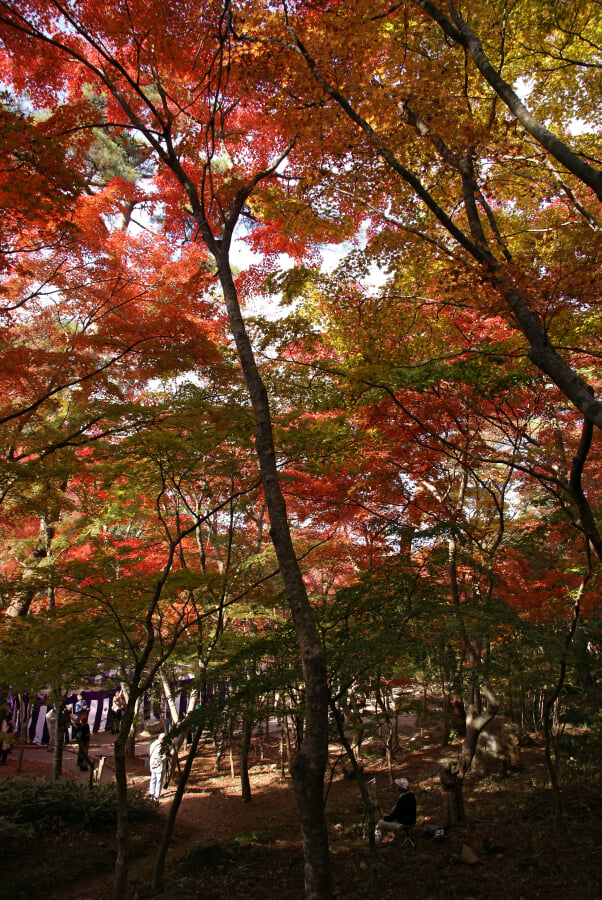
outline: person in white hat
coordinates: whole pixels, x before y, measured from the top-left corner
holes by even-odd
[[[167,733],[163,730],[150,745],[150,757],[149,764],[151,775],[150,779],[149,792],[151,798],[158,804],[161,791],[165,769],[165,765],[169,757],[169,750],[163,743]]]
[[[377,841],[381,840],[383,832],[391,832],[395,833],[403,829],[406,831],[414,826],[416,822],[416,802],[415,795],[409,789],[409,781],[405,778],[397,778],[394,783],[401,789],[401,792],[394,809],[390,814],[385,816],[378,821],[375,832]]]

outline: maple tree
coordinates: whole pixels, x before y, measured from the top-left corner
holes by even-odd
[[[192,660],[199,672],[198,692],[206,698],[207,668],[213,651],[223,635],[229,609],[252,594],[254,582],[265,583],[266,575],[261,566],[262,522],[255,512],[258,481],[255,465],[244,466],[244,436],[233,445],[237,412],[232,406],[233,416],[207,402],[207,385],[192,403],[185,390],[186,403],[170,394],[161,405],[156,392],[149,399],[160,427],[142,429],[126,439],[97,442],[94,450],[80,451],[78,472],[70,477],[69,493],[73,515],[58,522],[56,538],[66,548],[54,576],[58,609],[50,611],[73,625],[63,636],[67,640],[81,616],[101,667],[115,667],[126,690],[127,704],[114,752],[118,793],[118,845],[120,854],[127,855],[128,833],[125,769],[126,745],[141,697],[178,646],[179,659]],[[33,617],[10,619],[13,629],[43,628],[48,619],[37,607],[45,601],[39,597]],[[87,655],[80,641],[75,641],[70,650],[81,667]],[[72,670],[70,658],[57,657],[54,663],[67,673]],[[22,659],[39,659],[34,647],[20,649]],[[39,677],[52,681],[51,667],[44,665]],[[268,577],[277,573],[277,566],[268,558]],[[228,526],[223,537],[219,529],[227,522]],[[253,526],[258,537],[250,544]],[[241,504],[249,503],[248,514]]]
[[[460,250],[460,257],[452,246],[426,234],[425,241],[470,271],[476,262],[480,276],[507,303],[513,324],[527,338],[529,358],[547,374],[594,425],[602,425],[595,389],[577,374],[578,353],[574,363],[559,354],[552,341],[552,330],[547,324],[550,310],[534,304],[524,276],[544,288],[555,268],[549,259],[539,278],[519,242],[506,238],[502,203],[508,201],[503,181],[496,197],[495,162],[506,162],[508,122],[496,101],[501,97],[534,139],[553,154],[581,183],[597,190],[600,174],[563,141],[553,136],[526,109],[507,83],[494,71],[474,33],[452,6],[453,23],[432,3],[400,5],[369,16],[363,3],[323,5],[328,27],[314,15],[285,18],[285,28],[325,95],[341,108],[359,130],[375,162],[378,158],[403,186],[408,185]],[[493,96],[480,92],[472,69],[449,54],[428,19],[415,13],[415,6],[422,6],[453,40],[465,47],[477,60],[476,65],[495,89]],[[559,178],[557,207],[568,205],[575,218],[575,231],[589,230],[594,220],[594,235],[587,241],[595,255],[597,245],[595,213],[575,201],[575,192]],[[431,191],[423,184],[418,166],[413,170],[402,161],[410,145],[425,172],[431,166],[438,172],[443,190]],[[392,32],[392,52],[386,56],[381,48],[377,75],[366,59],[386,32]],[[329,47],[343,32],[361,34],[361,39],[345,45],[344,59],[331,53]],[[455,195],[461,202],[467,227],[457,224],[445,208]],[[408,228],[419,236],[423,233],[414,216],[396,216],[402,231]],[[488,14],[496,15],[495,4],[483,4],[483,27],[489,27]],[[438,103],[441,79],[454,105]],[[387,202],[391,202],[391,179],[385,173]],[[374,197],[366,199],[378,217],[379,204]],[[543,179],[546,201],[550,202],[550,185]],[[562,246],[563,234],[556,222],[556,240]],[[432,54],[423,51],[417,39],[432,48]],[[482,9],[473,5],[470,12],[475,19]],[[481,190],[479,170],[487,174]],[[502,65],[510,54],[503,45]],[[564,305],[565,296],[557,296],[556,305]],[[412,85],[421,77],[419,93]],[[370,108],[369,121],[361,112]],[[513,141],[520,144],[520,137],[513,134]],[[400,198],[400,210],[408,202]]]
[[[538,380],[518,366],[509,374],[507,358],[513,343],[496,324],[497,344],[492,344],[492,331],[465,305],[459,314],[434,300],[414,297],[414,284],[402,296],[399,282],[373,294],[349,283],[347,267],[341,266],[340,279],[312,278],[314,314],[326,331],[330,352],[315,358],[313,370],[341,380],[347,401],[347,416],[353,409],[362,423],[362,449],[363,474],[352,468],[353,478],[345,484],[339,477],[340,490],[349,492],[344,502],[379,520],[386,538],[380,552],[387,559],[393,540],[402,554],[415,557],[414,564],[441,596],[452,595],[443,620],[450,629],[448,642],[457,647],[458,668],[451,676],[453,693],[473,692],[477,711],[484,691],[492,697],[489,713],[475,716],[476,725],[468,736],[461,769],[467,772],[479,732],[499,707],[491,690],[491,665],[482,666],[480,659],[503,641],[509,623],[535,609],[550,622],[550,602],[568,616],[581,569],[587,584],[592,562],[589,554],[600,540],[592,510],[593,531],[587,526],[569,484],[566,448],[584,440],[578,428],[561,440],[554,415]],[[527,528],[541,532],[564,548],[554,566],[536,560],[540,550],[517,537]],[[379,321],[393,307],[400,338],[391,324],[384,342]],[[542,522],[542,509],[554,509],[554,538]],[[506,371],[495,373],[490,357],[504,361]],[[358,312],[362,317],[362,328],[349,329]],[[472,676],[462,676],[463,666],[471,659]],[[567,537],[575,531],[583,537],[574,546]],[[430,333],[436,320],[441,344]],[[341,315],[340,296],[346,296],[346,313]],[[353,546],[359,563],[359,542],[357,534]],[[590,479],[591,496],[596,496],[596,482]],[[351,452],[355,463],[359,451],[356,445]]]
[[[308,895],[325,896],[330,894],[326,829],[322,809],[322,784],[327,755],[327,687],[323,653],[291,538],[277,469],[268,399],[242,318],[229,255],[234,230],[248,198],[263,181],[270,180],[291,149],[291,140],[252,141],[254,118],[251,110],[237,100],[229,3],[207,6],[205,20],[180,8],[177,28],[167,8],[154,6],[151,32],[138,32],[144,21],[149,21],[149,7],[120,9],[121,39],[115,26],[115,12],[89,6],[84,15],[67,5],[51,4],[41,18],[35,4],[29,11],[4,3],[2,21],[9,26],[6,43],[29,46],[43,66],[44,96],[65,86],[64,76],[75,67],[79,75],[69,82],[71,93],[69,108],[89,117],[89,105],[82,103],[81,78],[93,78],[96,86],[108,94],[107,113],[114,125],[134,129],[153,149],[159,168],[157,175],[170,228],[178,233],[189,220],[214,260],[255,417],[255,440],[274,544],[298,634],[308,695],[305,740],[297,757],[294,778],[307,855]],[[128,866],[123,856],[117,866],[116,895],[123,895]],[[28,69],[26,80],[35,97],[43,67]],[[51,85],[47,68],[52,57],[56,77]],[[13,69],[11,79],[16,88],[21,86],[20,74]],[[185,32],[191,35],[188,54],[183,52]],[[233,134],[235,139],[226,143],[225,134]],[[138,48],[133,62],[129,50]]]
[[[573,635],[579,616],[579,605],[570,613],[581,570],[583,587],[590,581],[592,551],[599,555],[600,537],[597,525],[598,488],[596,478],[587,477],[591,508],[581,485],[584,462],[592,448],[588,423],[581,430],[571,411],[563,411],[564,431],[560,432],[557,409],[540,381],[521,364],[514,336],[501,320],[488,321],[465,300],[456,310],[446,295],[439,296],[441,276],[429,276],[430,299],[419,261],[411,268],[407,259],[382,290],[360,284],[374,255],[369,251],[344,261],[335,275],[292,274],[286,289],[305,299],[305,313],[319,323],[322,345],[307,353],[307,326],[304,350],[290,343],[287,354],[327,382],[340,380],[348,411],[361,419],[361,450],[356,441],[343,472],[327,474],[329,486],[339,485],[339,495],[329,494],[329,509],[344,503],[355,508],[354,525],[371,516],[385,538],[380,551],[386,560],[398,538],[402,554],[414,540],[416,561],[443,598],[449,591],[453,604],[447,605],[444,622],[457,621],[446,640],[457,647],[459,667],[451,676],[453,693],[470,691],[469,731],[459,763],[460,782],[470,765],[479,734],[500,706],[492,689],[492,647],[498,656],[510,623],[534,609],[552,622],[550,601],[571,623],[567,636]],[[533,545],[523,542],[524,554],[512,550],[526,522],[555,541],[561,541],[563,562],[542,569]],[[538,509],[554,507],[555,536],[544,528]],[[574,530],[583,537],[570,549],[565,537]],[[359,534],[351,544],[359,563]],[[440,569],[428,565],[428,546]],[[489,697],[489,708],[480,709],[483,696]],[[518,517],[519,503],[524,504],[527,515]],[[473,673],[461,673],[469,659]],[[599,455],[595,449],[590,457],[590,468]],[[541,503],[546,493],[553,502]]]

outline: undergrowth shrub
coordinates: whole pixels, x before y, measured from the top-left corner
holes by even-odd
[[[0,858],[20,850],[29,850],[35,839],[35,830],[33,825],[14,823],[3,815],[0,818]]]
[[[559,749],[564,756],[571,758],[575,770],[582,772],[592,769],[598,773],[599,765],[602,754],[602,713],[597,713],[591,717],[588,728],[576,733],[564,733],[559,740]]]
[[[92,828],[116,822],[116,785],[96,785],[91,788],[73,780],[49,781],[45,779],[25,776],[0,780],[0,809],[4,818],[14,825],[21,826],[29,825],[37,830],[59,823],[86,828]],[[152,803],[140,790],[130,790],[128,794],[129,818],[133,820],[152,817],[155,808]]]

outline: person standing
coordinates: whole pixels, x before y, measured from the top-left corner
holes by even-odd
[[[74,730],[75,721],[72,717],[72,705],[66,705],[61,712],[61,726],[63,730],[63,745],[65,746],[69,744],[70,738],[70,729]]]
[[[10,706],[7,705],[0,714],[0,765],[6,765],[7,757],[11,749],[13,740],[13,732]]]
[[[111,708],[112,715],[111,720],[111,734],[119,734],[121,725],[121,721],[126,705],[126,701],[125,694],[121,688],[113,697]]]
[[[87,716],[89,711],[89,707],[86,700],[83,697],[82,693],[78,693],[76,696],[76,701],[73,708],[73,713],[78,721],[82,716]]]
[[[95,766],[89,756],[90,730],[86,714],[82,715],[75,726],[75,738],[78,744],[77,765],[81,771],[88,771],[88,764],[92,768]]]
[[[166,737],[166,732],[161,732],[153,742],[150,747],[150,758],[149,762],[151,775],[150,777],[149,792],[152,799],[158,803],[162,785],[165,765],[169,757],[167,749],[163,747],[163,742]]]
[[[57,714],[56,704],[53,704],[46,713],[45,718],[49,736],[49,739],[47,747],[47,752],[52,752],[54,748],[56,740]]]

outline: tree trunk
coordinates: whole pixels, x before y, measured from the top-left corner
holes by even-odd
[[[176,792],[169,809],[155,863],[153,889],[157,892],[163,891],[163,882],[166,858],[171,840],[176,819],[189,776],[203,730],[202,725],[197,725],[192,742],[188,750],[186,761],[179,777]]]
[[[240,765],[241,795],[244,802],[247,803],[251,801],[251,789],[248,766],[253,724],[253,718],[249,712],[245,710],[239,755]]]
[[[581,598],[591,575],[591,568],[582,580],[573,606],[571,623],[566,637],[557,680],[549,696],[543,698],[542,716],[545,742],[545,759],[556,804],[555,823],[558,828],[563,827],[563,812],[562,795],[558,778],[557,767],[558,760],[556,758],[556,766],[552,757],[552,709],[556,709],[565,681],[568,654],[580,619],[580,608]]]
[[[117,820],[117,858],[115,866],[114,885],[114,900],[123,900],[127,895],[127,886],[129,866],[129,816],[127,792],[126,748],[129,732],[133,725],[134,713],[133,705],[128,700],[128,705],[125,711],[120,732],[114,744],[114,757],[116,788]]]
[[[62,764],[64,740],[64,698],[57,705],[57,710],[55,730],[55,740],[53,756],[53,780],[59,780],[62,774]]]
[[[23,694],[18,694],[19,708],[19,720],[20,724],[17,741],[17,745],[18,753],[17,757],[16,774],[22,773],[24,751],[27,744],[27,738],[28,728],[31,717],[32,703],[27,703],[27,716],[24,715],[25,703]]]
[[[162,689],[169,713],[169,717],[174,727],[180,719],[179,713],[171,684],[162,667],[159,672]],[[179,752],[186,740],[186,734],[180,734],[174,741],[172,745],[172,754],[170,762],[168,763],[166,776],[163,787],[167,787],[175,778],[179,768]]]
[[[459,823],[465,821],[465,813],[463,797],[463,791],[464,779],[469,769],[475,754],[477,745],[481,732],[497,714],[499,706],[497,699],[489,686],[483,681],[478,696],[487,698],[487,707],[478,715],[474,717],[472,707],[468,707],[466,717],[466,735],[458,759],[452,764],[442,766],[440,770],[440,781],[446,793],[448,821],[446,827],[453,827]]]
[[[458,773],[451,773],[448,782],[442,781],[446,794],[447,815],[446,820],[446,828],[450,829],[465,821],[465,813],[463,795],[463,789],[464,779],[460,777]]]
[[[562,795],[558,775],[558,760],[552,759],[553,729],[553,724],[551,720],[551,711],[559,693],[558,685],[556,685],[550,697],[546,698],[542,714],[545,746],[545,755],[546,765],[555,801],[555,824],[558,829],[563,826],[563,808]],[[560,682],[564,679],[561,676]]]
[[[214,773],[220,773],[221,762],[224,752],[224,744],[220,742],[216,749],[216,754],[213,769]]]
[[[9,602],[5,611],[5,615],[12,617],[26,617],[36,594],[36,588],[27,586],[21,590],[15,592],[12,598]]]
[[[172,687],[162,668],[159,671],[159,672],[163,693],[170,715],[172,724],[175,726],[179,718],[179,715],[175,700],[173,693]]]
[[[385,743],[386,764],[390,783],[394,784],[393,761],[392,730],[392,725],[390,720],[387,720],[385,725],[383,726],[386,734],[384,743]]]
[[[370,883],[372,900],[376,900],[380,895],[378,888],[377,874],[378,870],[376,849],[375,830],[375,814],[376,810],[369,793],[368,788],[364,780],[353,749],[350,745],[345,735],[344,722],[341,712],[337,707],[335,700],[331,698],[330,707],[336,722],[341,742],[349,759],[361,794],[365,809],[364,820],[367,824],[370,864]]]
[[[127,758],[134,759],[136,754],[136,729],[140,705],[142,700],[142,696],[136,697],[133,714],[130,724],[125,733],[127,734],[125,745],[125,750]],[[123,720],[122,722],[121,730],[123,730]]]
[[[328,689],[325,657],[291,538],[286,507],[279,479],[268,394],[257,367],[250,342],[243,322],[224,239],[219,242],[207,235],[207,225],[203,220],[202,231],[215,258],[232,331],[253,408],[255,423],[255,444],[270,522],[270,532],[290,608],[300,650],[306,691],[306,714],[304,740],[292,765],[292,777],[303,837],[305,861],[305,900],[328,900],[331,896],[331,886],[327,832],[323,805],[324,777],[328,756]]]
[[[285,768],[286,751],[285,736],[285,724],[284,720],[285,719],[281,720],[280,739],[280,763],[281,777],[284,778],[286,769]]]

